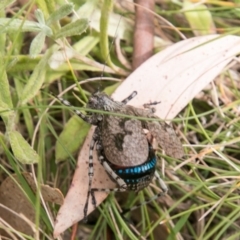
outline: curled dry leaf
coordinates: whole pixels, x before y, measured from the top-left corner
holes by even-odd
[[[48,185],[41,184],[41,193],[45,201],[54,203],[60,205],[62,205],[64,201],[64,198],[62,193],[59,189],[51,187]],[[33,191],[34,192],[36,192],[36,185],[32,176],[28,173],[25,173],[23,174],[28,183]]]
[[[131,74],[120,86],[113,95],[114,99],[119,101],[130,95],[133,91],[137,91],[138,95],[129,104],[138,107],[146,103],[153,101],[162,102],[156,106],[156,115],[163,119],[173,119],[194,97],[198,93],[219,74],[223,69],[240,51],[240,38],[235,36],[229,36],[221,37],[217,35],[208,35],[210,36],[198,37],[182,41],[169,47],[163,51],[150,58]],[[65,201],[58,214],[55,225],[54,236],[56,237],[65,230],[72,225],[83,218],[83,209],[86,199],[88,184],[88,168],[89,146],[93,131],[92,128],[79,154],[77,168],[75,172],[71,186],[66,196]],[[95,155],[94,160],[94,172],[93,187],[104,188],[110,188],[116,185],[111,181],[103,168],[100,164]],[[98,205],[106,198],[107,194],[103,192],[96,192],[95,194]],[[93,206],[89,202],[89,213],[93,210]]]
[[[29,224],[20,217],[20,213],[24,215],[30,222],[35,222],[35,215],[36,209],[34,209],[32,205],[26,197],[23,191],[19,188],[20,182],[18,179],[16,174],[8,177],[1,183],[0,189],[0,204],[4,205],[0,207],[0,214],[1,218],[5,220],[10,226],[19,231],[28,235],[33,235],[33,231]],[[58,204],[63,204],[63,196],[59,189],[53,188],[47,185],[41,185],[41,192],[45,201],[49,201]],[[24,173],[23,175],[30,186],[35,193],[36,189],[33,177],[28,173]],[[3,236],[6,234],[0,231],[0,235]]]

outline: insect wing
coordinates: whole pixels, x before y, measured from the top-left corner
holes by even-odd
[[[126,107],[126,111],[129,115],[142,117],[151,118],[156,118],[156,121],[151,120],[147,121],[142,120],[142,127],[147,130],[148,130],[151,137],[155,142],[156,140],[156,145],[160,147],[164,151],[166,155],[176,158],[181,158],[184,154],[183,150],[182,145],[174,130],[172,126],[166,123],[159,118],[153,114],[153,110],[150,108],[144,109],[138,108],[132,107],[134,106],[127,105]]]
[[[171,125],[166,124],[168,123],[157,121],[150,121],[146,123],[147,129],[156,141],[162,150],[163,149],[166,155],[176,158],[181,158],[184,154],[182,145],[174,130]]]

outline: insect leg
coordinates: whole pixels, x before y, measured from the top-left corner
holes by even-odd
[[[82,119],[88,123],[94,125],[96,125],[96,121],[95,118],[94,118],[87,116],[78,110],[74,109],[71,110]],[[74,107],[70,102],[66,100],[61,97],[56,96],[55,94],[51,93],[51,95],[52,95],[57,99],[64,105],[70,107]]]
[[[154,174],[159,183],[160,187],[164,193],[165,195],[167,193],[168,189],[168,188],[163,180],[162,180],[157,171],[156,170]]]
[[[127,190],[127,185],[124,180],[117,175],[111,168],[110,166],[102,155],[101,153],[103,149],[101,143],[101,141],[99,141],[96,147],[98,155],[98,159],[105,170],[110,176],[118,185],[120,187],[108,189],[102,188],[91,188],[91,192],[92,200],[93,205],[97,203],[94,202],[95,197],[94,193],[98,191],[99,192],[123,192]]]
[[[154,176],[155,174],[155,179],[156,177],[158,181],[163,192],[161,192],[155,195],[149,199],[137,205],[133,206],[133,207],[128,209],[124,209],[121,214],[122,216],[126,214],[126,213],[134,210],[144,205],[146,205],[150,203],[154,200],[160,198],[158,197],[162,197],[165,196],[168,190],[167,186],[166,185],[162,179],[160,177],[157,171],[155,171]]]
[[[96,206],[96,200],[94,194],[92,196],[91,189],[92,191],[91,185],[92,187],[92,181],[94,173],[93,164],[93,152],[95,144],[98,141],[99,137],[98,132],[98,128],[96,128],[93,135],[90,145],[89,152],[89,159],[88,176],[89,176],[88,189],[87,197],[83,212],[84,212],[84,221],[88,221],[87,220],[88,204],[90,195],[91,193],[92,199],[92,203],[95,208]]]
[[[126,191],[127,187],[127,185],[124,180],[117,175],[112,169],[108,163],[105,159],[105,157],[101,154],[103,149],[102,148],[101,144],[99,142],[96,147],[97,148],[98,158],[98,159],[103,167],[104,167],[105,170],[110,176],[118,185],[121,190],[119,191]]]
[[[121,101],[122,103],[126,104],[137,95],[137,91],[135,91],[131,93],[128,97]]]
[[[153,107],[150,106],[155,105],[156,105],[162,102],[158,102],[154,101],[156,102],[147,103],[143,104],[143,107],[147,110],[149,114],[152,114],[156,112],[156,109]]]
[[[150,106],[159,104],[162,102],[158,101],[160,102],[154,101],[156,102],[146,103],[142,105],[146,108],[152,108]]]
[[[107,162],[105,161],[103,156],[101,155],[99,155],[99,160],[101,164],[102,164],[105,170],[111,177],[119,186],[120,187],[114,188],[91,188],[91,193],[90,193],[92,197],[92,203],[95,207],[96,206],[95,195],[94,193],[97,192],[123,192],[127,190],[127,185],[124,180],[117,175],[111,168]]]

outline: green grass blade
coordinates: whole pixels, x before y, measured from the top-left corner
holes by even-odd
[[[52,54],[56,49],[56,46],[53,46],[47,51],[35,68],[29,80],[23,90],[23,92],[20,101],[21,105],[23,105],[25,104],[36,95],[42,86],[43,82],[44,83],[46,71],[47,71],[48,61]]]

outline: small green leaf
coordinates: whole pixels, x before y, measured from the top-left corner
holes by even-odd
[[[0,99],[0,115],[3,116],[7,116],[10,110],[13,110],[11,109],[10,109],[8,105],[3,101]]]
[[[23,20],[7,18],[0,18],[0,33],[11,32],[15,33],[19,31],[19,30],[22,32],[37,32],[41,31],[41,27],[39,23],[31,21],[25,20],[22,24]],[[20,28],[21,26],[21,30]]]
[[[57,39],[62,37],[66,37],[76,35],[81,35],[87,28],[89,24],[88,19],[82,18],[83,19],[78,19],[78,20],[69,24],[68,24],[62,28],[61,29],[56,35],[55,38]]]
[[[66,16],[70,14],[73,10],[74,5],[71,2],[70,4],[66,4],[62,6],[58,9],[52,13],[47,21],[47,23],[48,25],[60,20],[61,19]]]
[[[41,10],[42,9],[37,9],[34,13],[37,20],[41,25],[45,25],[45,21],[43,13]]]
[[[29,140],[30,138],[31,140],[34,133],[34,125],[33,121],[34,121],[31,114],[31,109],[26,108],[22,108],[21,110],[20,108],[18,114],[21,114],[22,111],[23,115],[23,116],[26,128],[28,132]],[[18,76],[14,76],[14,83],[15,87],[18,97],[21,96],[23,87],[24,85],[21,81]]]
[[[41,25],[42,31],[43,32],[48,36],[51,37],[53,34],[52,29],[50,28],[46,25]]]
[[[8,70],[15,66],[18,62],[18,58],[16,57],[11,58],[13,59],[9,59],[9,61],[6,67],[7,71]]]
[[[0,87],[0,102],[4,102],[9,108],[12,108],[13,106],[10,92],[10,88],[7,76],[5,69],[5,64],[4,64],[2,55],[0,54]]]
[[[14,155],[18,161],[24,164],[31,164],[38,163],[40,159],[39,155],[36,152],[22,136],[19,132],[15,131],[9,131],[8,134],[11,147],[14,154]]]
[[[0,115],[7,117],[9,113],[9,110],[13,108],[13,106],[10,92],[10,88],[7,76],[5,69],[5,65],[3,61],[1,60],[3,59],[0,54],[0,111],[3,111],[2,113],[0,112]],[[4,119],[5,121],[7,120],[5,119]]]
[[[45,42],[46,34],[43,32],[39,32],[41,33],[38,33],[36,37],[35,37],[31,43],[30,48],[30,55],[33,59],[34,58],[40,53],[43,48]]]
[[[15,124],[14,120],[16,115],[13,111],[14,110],[10,109],[8,105],[2,101],[0,101],[0,115],[2,118],[4,122],[7,129],[11,129],[15,128]]]
[[[200,36],[210,34],[214,34],[215,32],[215,28],[211,13],[208,9],[204,4],[197,4],[197,5],[188,0],[185,0],[183,5],[184,7],[184,13],[192,29],[196,36]]]
[[[109,66],[113,68],[115,67],[111,60],[109,53],[109,49],[108,32],[108,27],[110,19],[110,14],[112,11],[113,5],[113,1],[111,0],[104,0],[101,11],[100,26],[100,43],[101,53],[103,57],[103,58]]]
[[[11,98],[9,85],[6,73],[2,68],[0,65],[0,80],[1,78],[0,83],[0,105],[2,105],[1,102],[5,103],[6,106],[8,106],[8,108],[12,108],[13,107],[12,103],[12,99]]]
[[[35,68],[29,80],[23,90],[21,97],[21,104],[23,105],[25,104],[32,98],[36,95],[42,86],[43,83],[45,79],[46,70],[47,70],[48,61],[52,54],[56,49],[56,46],[53,46],[48,50],[40,61]]]
[[[4,153],[4,149],[1,143],[4,143],[6,146],[6,139],[3,133],[1,131],[0,134],[0,154],[3,154]]]
[[[40,9],[38,9],[35,11],[35,15],[39,23],[39,25],[42,30],[42,32],[44,32],[47,36],[51,36],[53,35],[52,30],[51,28],[46,25],[43,13]]]
[[[68,158],[69,158],[69,155],[76,153],[79,149],[83,142],[89,130],[89,124],[88,124],[79,118],[78,116],[74,115],[67,123],[64,127],[64,129],[60,135],[56,145],[56,162],[59,162]]]
[[[46,25],[31,21],[26,20],[24,21],[19,19],[1,18],[0,19],[0,34],[8,32],[9,33],[15,33],[19,31],[24,32],[39,32],[41,31],[45,32],[46,35],[51,36],[52,36],[52,30]]]

